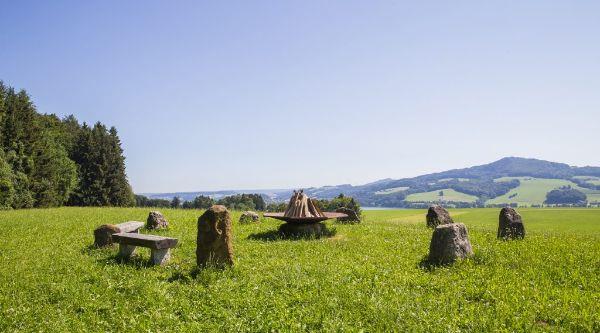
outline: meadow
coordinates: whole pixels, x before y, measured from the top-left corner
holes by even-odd
[[[466,202],[471,203],[477,201],[477,197],[475,196],[459,192],[449,188],[444,189],[426,192],[416,193],[411,194],[406,197],[406,201],[411,202],[436,202],[440,200],[452,202]],[[442,196],[439,195],[440,192],[444,192]]]
[[[571,181],[562,179],[547,179],[527,177],[504,177],[494,180],[497,181],[505,181],[515,179],[520,179],[520,185],[501,196],[486,201],[486,204],[494,204],[517,203],[519,206],[542,205],[546,199],[546,194],[552,190],[564,186],[570,186],[586,194],[588,202],[600,202],[600,191],[581,187]]]
[[[348,225],[326,222],[335,235],[321,239],[280,239],[275,231],[280,222],[262,219],[258,224],[242,225],[236,223],[240,212],[233,212],[235,267],[223,270],[211,268],[199,270],[195,266],[196,222],[201,210],[162,210],[170,224],[169,230],[154,232],[179,238],[180,244],[173,250],[171,262],[165,266],[148,266],[148,249],[140,249],[134,260],[124,262],[116,257],[117,248],[96,249],[92,247],[94,228],[101,224],[145,219],[149,209],[129,208],[58,208],[54,209],[0,211],[0,332],[27,331],[413,331],[444,332],[467,331],[600,331],[600,209],[520,209],[528,231],[524,241],[497,241],[496,236],[498,209],[464,209],[450,210],[456,221],[466,223],[475,253],[474,257],[446,267],[431,267],[424,264],[432,231],[425,227],[425,210],[394,210],[366,211],[362,224]]]

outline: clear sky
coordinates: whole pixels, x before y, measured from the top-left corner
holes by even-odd
[[[577,165],[600,165],[600,1],[300,1],[72,1],[4,1],[0,7],[0,81],[29,91],[41,113],[74,114],[79,120],[92,123],[98,120],[119,130],[125,151],[128,174],[135,192],[306,187],[347,183],[360,184],[384,178],[398,178],[491,162],[505,156],[533,157]]]

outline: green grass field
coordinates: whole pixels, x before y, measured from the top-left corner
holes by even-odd
[[[0,332],[147,331],[426,331],[430,332],[483,331],[562,331],[599,332],[600,326],[600,209],[521,209],[528,233],[525,241],[496,241],[498,209],[460,209],[450,211],[456,220],[467,224],[475,256],[452,266],[427,269],[420,264],[428,252],[431,231],[425,227],[424,210],[398,210],[366,211],[363,223],[355,225],[326,224],[336,232],[330,239],[284,240],[275,237],[278,221],[265,220],[253,225],[238,225],[239,212],[234,213],[235,267],[224,270],[209,269],[197,270],[195,263],[196,219],[202,212],[193,210],[163,210],[171,229],[156,233],[180,238],[180,245],[173,250],[171,262],[163,267],[147,266],[148,249],[140,249],[140,258],[122,263],[116,256],[117,248],[94,249],[92,230],[100,224],[145,219],[148,209],[102,208],[58,208],[60,209],[0,211]]]
[[[530,206],[534,204],[540,205],[545,201],[547,192],[563,186],[570,186],[585,193],[589,202],[596,202],[600,201],[600,191],[591,190],[586,188],[583,188],[568,180],[558,179],[544,179],[528,177],[505,177],[496,179],[496,181],[505,181],[515,179],[520,179],[520,184],[518,187],[511,190],[507,193],[501,196],[488,200],[485,204],[495,204],[516,203],[520,206]],[[515,196],[511,198],[514,194]]]
[[[385,195],[394,193],[401,192],[405,191],[409,189],[409,187],[393,187],[395,188],[390,188],[383,190],[381,190],[374,193],[377,195]]]
[[[425,192],[411,194],[406,197],[406,201],[413,202],[436,202],[441,199],[444,201],[467,202],[475,202],[478,197],[455,191],[456,190],[451,189],[442,189],[444,196],[440,197],[439,194],[440,190]]]

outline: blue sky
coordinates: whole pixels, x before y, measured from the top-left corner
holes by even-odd
[[[98,120],[118,128],[125,150],[128,175],[136,192],[305,187],[346,183],[360,184],[383,178],[398,178],[491,162],[505,156],[533,157],[577,165],[600,165],[600,2],[594,1],[230,1],[198,2],[104,1],[42,2],[10,1],[3,4],[0,13],[0,81],[29,91],[41,113],[72,114],[89,124]]]

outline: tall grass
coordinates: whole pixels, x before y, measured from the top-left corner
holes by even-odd
[[[527,229],[526,240],[503,242],[495,239],[498,209],[462,209],[451,212],[455,219],[467,225],[475,254],[473,258],[448,267],[424,268],[419,264],[427,254],[432,230],[426,228],[423,210],[366,211],[364,223],[357,225],[327,224],[336,233],[332,238],[287,240],[272,237],[280,222],[262,219],[259,224],[243,225],[236,223],[240,213],[234,212],[235,267],[224,270],[211,269],[197,270],[195,263],[196,221],[201,212],[189,210],[163,210],[170,223],[169,230],[155,233],[180,238],[180,245],[173,250],[171,262],[164,267],[148,266],[149,252],[142,248],[134,260],[123,262],[116,257],[117,248],[94,249],[92,230],[100,224],[145,219],[148,209],[90,208],[61,208],[0,212],[0,331],[334,331],[530,331],[535,330],[600,331],[600,209],[521,209]]]

